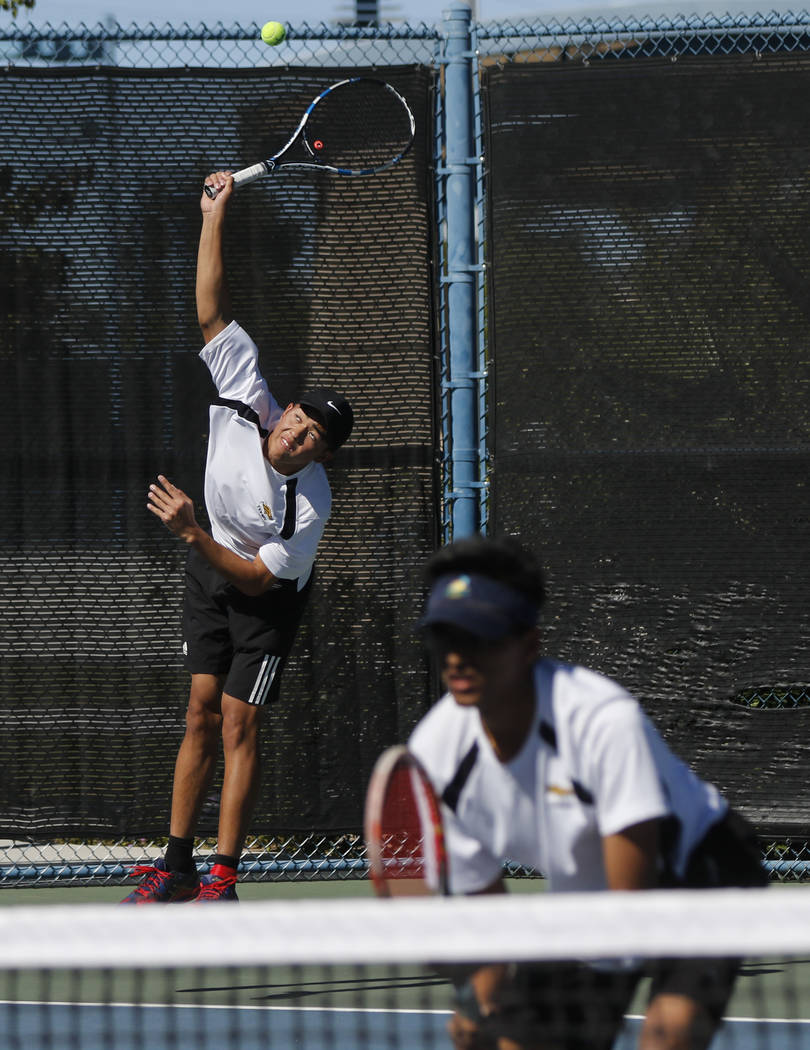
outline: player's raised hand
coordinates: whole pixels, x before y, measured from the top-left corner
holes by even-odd
[[[211,174],[205,179],[204,190],[201,200],[201,209],[204,213],[219,210],[224,207],[233,190],[233,177],[230,171],[220,171]]]
[[[180,538],[190,540],[193,533],[199,528],[196,522],[192,500],[180,489],[174,485],[164,475],[158,475],[158,484],[150,484],[148,494],[148,509],[160,519],[167,528]]]

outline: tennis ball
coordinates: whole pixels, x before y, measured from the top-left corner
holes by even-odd
[[[275,46],[281,43],[286,37],[286,30],[283,24],[276,21],[269,21],[261,28],[261,39],[268,45]]]

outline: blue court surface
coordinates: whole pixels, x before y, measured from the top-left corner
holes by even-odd
[[[0,1050],[294,1050],[453,1050],[446,1029],[452,997],[451,984],[433,970],[417,967],[332,967],[283,968],[180,968],[174,969],[0,972]],[[727,1019],[710,1050],[810,1050],[810,958],[773,957],[744,962],[727,1013]],[[641,985],[613,1050],[634,1050],[647,994]]]
[[[202,1048],[264,1050],[275,1047],[321,1050],[402,1050],[452,1047],[445,1028],[449,1014],[445,1011],[371,1009],[367,1010],[307,1008],[210,1006],[206,1007],[126,1006],[105,1007],[90,1003],[35,1004],[37,1003],[0,1003],[0,1028],[4,1046],[14,1050],[140,1050],[198,1050]],[[802,1020],[761,1019],[730,1018],[712,1044],[713,1050],[810,1050],[810,1022]],[[640,1018],[629,1018],[613,1050],[634,1050]]]

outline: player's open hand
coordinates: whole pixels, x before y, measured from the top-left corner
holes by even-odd
[[[164,475],[158,475],[158,484],[150,484],[148,494],[148,509],[158,517],[169,530],[179,537],[189,541],[198,528],[191,499],[180,489],[174,485]]]

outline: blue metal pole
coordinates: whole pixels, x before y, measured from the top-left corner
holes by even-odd
[[[447,272],[442,276],[446,287],[448,333],[452,483],[450,517],[454,538],[473,535],[479,529],[479,458],[477,434],[476,263],[474,224],[475,161],[473,154],[472,69],[473,58],[470,41],[471,10],[467,4],[454,0],[443,13],[446,44],[445,95],[446,250]]]

